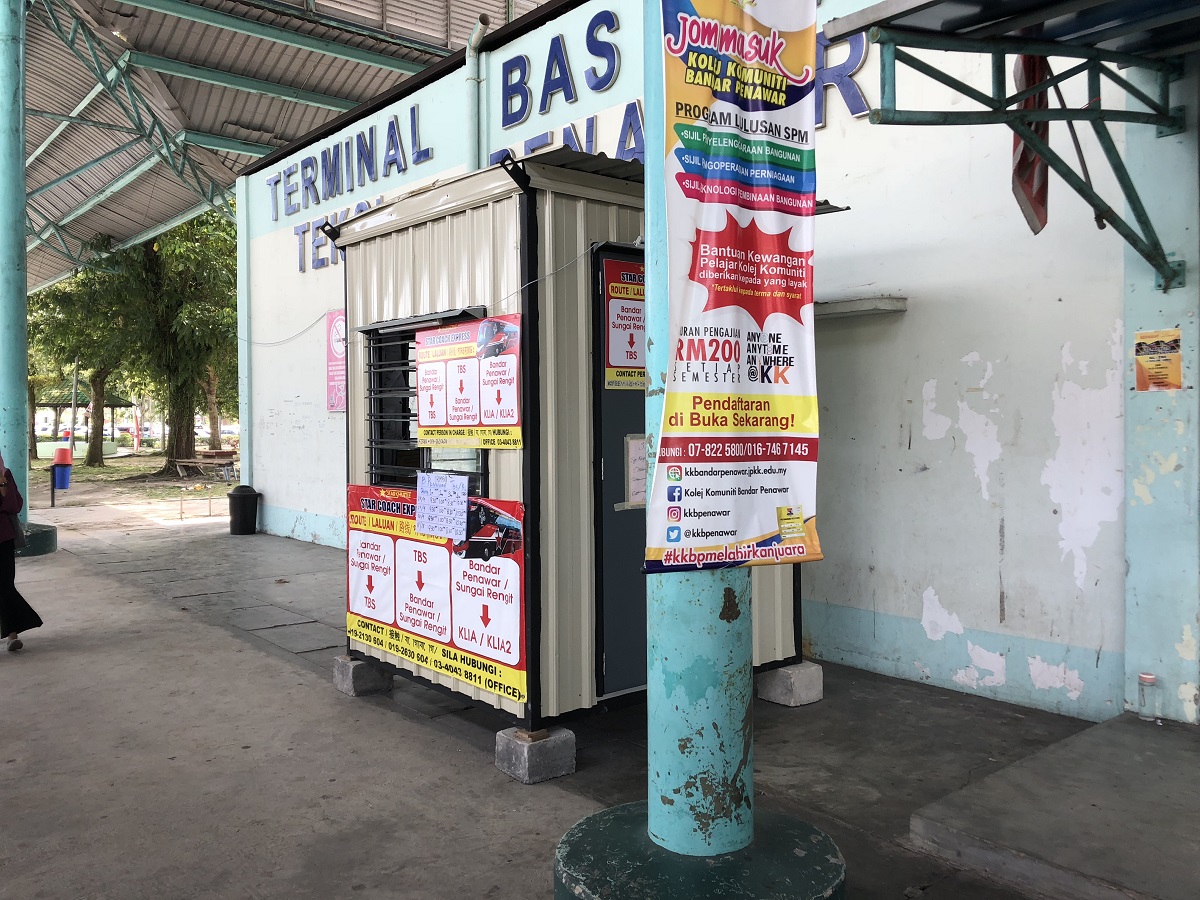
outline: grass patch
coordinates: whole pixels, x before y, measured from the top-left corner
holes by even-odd
[[[160,475],[166,456],[160,451],[145,451],[137,454],[106,459],[104,467],[90,467],[77,460],[71,471],[71,487],[89,487],[87,493],[90,497],[119,502],[132,502],[154,500],[204,499],[210,496],[223,499],[234,485],[219,481],[212,482],[197,478],[181,478],[173,471]],[[29,477],[31,489],[49,491],[51,475],[51,460],[36,460],[31,463]],[[70,501],[80,496],[69,490],[59,493],[59,502],[74,505]]]

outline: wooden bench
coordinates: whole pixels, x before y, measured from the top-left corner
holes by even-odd
[[[232,481],[235,476],[239,458],[230,454],[200,459],[181,459],[173,460],[180,478],[187,478],[190,474],[189,470],[195,470],[201,477],[219,479],[226,482]]]

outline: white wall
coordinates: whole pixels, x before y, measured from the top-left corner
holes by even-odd
[[[1119,712],[1124,620],[1122,354],[1123,241],[1111,230],[1097,231],[1089,208],[1055,176],[1050,183],[1050,223],[1038,237],[1030,234],[1010,190],[1012,135],[1005,127],[879,127],[851,118],[830,91],[826,127],[818,136],[818,196],[853,209],[818,220],[816,269],[817,301],[884,296],[908,297],[907,313],[818,321],[818,373],[822,415],[818,503],[825,561],[803,567],[805,637],[813,656],[1097,720]],[[900,108],[975,108],[918,75],[899,78]],[[922,53],[986,92],[990,76],[985,59]],[[1081,136],[1098,187],[1111,199],[1120,198],[1089,131]],[[873,106],[878,104],[877,48],[857,78]],[[1055,124],[1051,143],[1068,158],[1075,159],[1065,127]]]

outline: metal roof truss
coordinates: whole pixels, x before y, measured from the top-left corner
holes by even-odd
[[[1006,124],[1094,209],[1098,223],[1108,223],[1156,270],[1158,287],[1165,291],[1183,285],[1185,263],[1168,258],[1107,125],[1114,122],[1156,125],[1159,137],[1181,133],[1185,127],[1182,107],[1169,107],[1169,85],[1178,72],[1177,61],[1149,58],[1086,46],[1020,38],[973,38],[875,26],[868,31],[870,40],[880,47],[880,107],[869,112],[872,124],[929,125]],[[1122,191],[1134,221],[1129,223],[1093,189],[1084,169],[1083,176],[1034,131],[1033,124],[1047,121],[1082,122],[1090,124]],[[980,110],[907,110],[898,107],[896,69],[900,63],[984,107]],[[909,49],[990,55],[992,82],[985,90],[978,89],[910,53]],[[1024,90],[1009,94],[1006,86],[1011,56],[1055,57],[1079,60],[1076,64]],[[1088,103],[1082,108],[1019,109],[1021,102],[1075,78],[1086,78]],[[1101,96],[1101,80],[1105,78],[1146,109],[1143,111],[1104,106]],[[1156,80],[1155,97],[1147,94],[1118,73],[1116,68],[1137,68],[1152,71]]]
[[[101,93],[107,94],[128,120],[129,130],[135,139],[27,193],[26,232],[31,239],[26,251],[43,244],[76,266],[91,264],[96,258],[88,242],[67,231],[66,224],[112,195],[159,162],[166,163],[180,181],[204,200],[206,205],[234,219],[231,193],[188,154],[188,144],[211,147],[229,139],[187,132],[172,132],[161,120],[129,76],[129,53],[117,56],[98,37],[65,0],[34,0],[29,13],[49,29],[96,80],[98,84],[29,158],[26,166],[44,152],[71,122]],[[140,144],[147,145],[148,155],[70,213],[56,219],[40,211],[33,201],[37,195]],[[239,152],[256,155],[267,152],[270,148],[244,143]]]

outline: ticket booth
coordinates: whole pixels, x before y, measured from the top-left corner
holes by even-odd
[[[532,162],[503,164],[436,184],[365,212],[343,223],[335,243],[345,251],[348,393],[348,633],[351,653],[502,709],[528,725],[645,687],[645,606],[644,301],[642,288],[643,170],[641,164],[557,150]],[[755,664],[795,661],[797,648],[792,566],[754,567]]]

